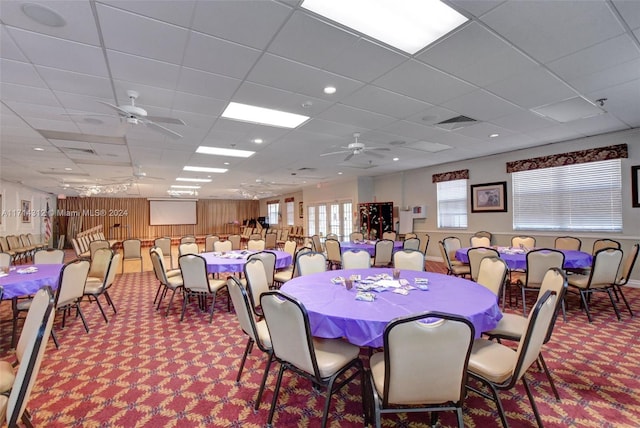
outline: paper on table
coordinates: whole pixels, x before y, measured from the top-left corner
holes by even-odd
[[[384,279],[382,280],[377,280],[375,284],[379,286],[382,286],[388,288],[399,288],[401,285],[399,281],[400,280],[388,280]]]

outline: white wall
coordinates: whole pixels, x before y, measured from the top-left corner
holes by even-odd
[[[2,199],[0,207],[0,235],[5,236],[31,233],[40,241],[44,236],[44,214],[46,210],[46,205],[48,200],[50,210],[56,210],[56,200],[55,196],[29,188],[19,184],[0,180],[0,195],[2,195]],[[29,218],[29,222],[22,222],[22,200],[29,201],[31,210]]]

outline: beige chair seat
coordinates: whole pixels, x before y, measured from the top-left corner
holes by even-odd
[[[291,278],[292,280],[293,270],[286,270],[284,271],[280,271],[275,273],[274,276],[274,281],[277,282],[283,283],[289,281]]]
[[[527,318],[517,314],[511,313],[506,313],[494,329],[491,330],[484,333],[490,336],[510,337],[518,341],[525,332],[527,322]]]
[[[218,290],[221,288],[226,286],[226,280],[220,279],[209,279],[208,281],[210,286],[212,289],[217,291]]]
[[[457,265],[451,264],[452,273],[457,276],[464,275],[470,275],[470,266],[468,265]]]
[[[84,294],[95,294],[100,292],[103,286],[103,281],[105,280],[95,278],[91,278],[91,280],[88,279],[85,283]]]
[[[175,276],[167,278],[169,284],[167,285],[171,288],[174,288],[183,286],[183,280],[181,276]]]
[[[28,311],[31,305],[31,299],[29,298],[30,299],[26,299],[18,300],[16,306],[16,307],[18,311]]]
[[[259,339],[262,343],[264,347],[271,349],[272,345],[271,344],[271,340],[267,326],[265,321],[261,319],[261,321],[256,322],[255,327],[256,325],[256,330],[258,334]]]
[[[9,391],[12,387],[14,383],[15,379],[15,372],[12,364],[7,361],[0,361],[0,394]]]
[[[494,383],[500,384],[508,380],[513,375],[513,368],[519,355],[512,349],[498,343],[483,339],[476,339],[473,344],[468,366],[468,370]]]
[[[348,363],[358,357],[361,348],[339,339],[329,339],[313,338],[314,347],[320,375],[324,378],[328,377],[334,374]]]
[[[101,277],[89,276],[88,276],[86,281],[85,282],[85,283],[96,284],[102,284],[104,280],[105,279]]]
[[[167,271],[166,272],[166,276],[169,278],[180,276],[181,276],[181,270],[179,269],[171,269]]]
[[[574,274],[567,277],[567,281],[568,279],[568,284],[579,288],[586,289],[589,285],[589,275]],[[604,288],[605,284],[600,285],[598,284],[592,284],[590,288]]]

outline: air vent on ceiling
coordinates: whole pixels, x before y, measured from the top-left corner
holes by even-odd
[[[310,167],[302,167],[297,170],[298,171],[307,171],[305,172],[314,171],[318,168]]]
[[[447,130],[454,130],[469,126],[478,122],[478,121],[472,118],[462,115],[460,115],[440,122],[435,124],[436,127]]]
[[[66,153],[71,154],[97,155],[97,153],[92,149],[77,148],[69,147],[59,147],[59,149]]]

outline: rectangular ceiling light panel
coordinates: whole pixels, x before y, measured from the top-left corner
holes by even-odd
[[[251,156],[256,153],[254,151],[242,150],[223,148],[217,147],[203,146],[199,146],[196,151],[196,153],[221,156],[236,157],[247,158]]]
[[[439,0],[304,0],[302,7],[410,54],[414,54],[467,21],[467,18]]]
[[[175,179],[177,180],[175,181],[190,182],[194,182],[209,183],[213,180],[210,179],[194,178],[179,177]]]
[[[186,166],[182,169],[185,171],[197,172],[218,173],[224,173],[228,171],[228,169],[224,168],[205,167],[191,166]]]
[[[277,110],[233,102],[231,101],[221,116],[224,118],[253,123],[278,127],[289,128],[296,128],[310,118],[307,116],[285,112]]]

